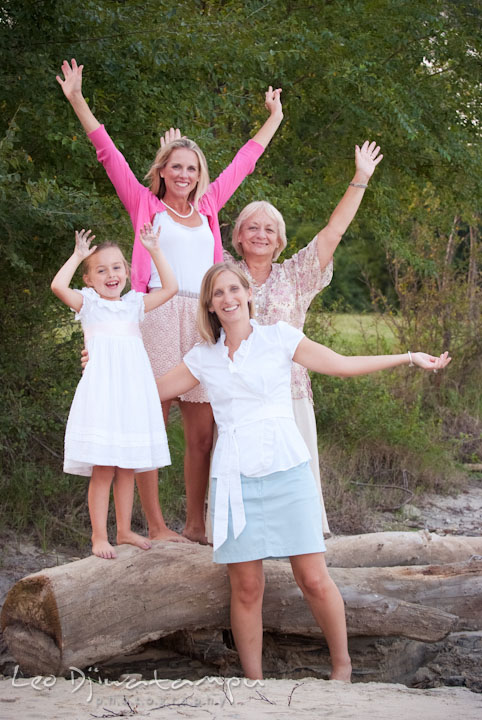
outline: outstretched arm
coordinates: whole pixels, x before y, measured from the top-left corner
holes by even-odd
[[[331,259],[343,235],[354,218],[363,198],[367,184],[375,169],[383,157],[378,146],[373,142],[365,141],[361,148],[356,144],[355,149],[355,156],[356,172],[344,195],[333,212],[326,226],[317,234],[317,245],[320,268],[325,268]]]
[[[282,89],[280,88],[273,90],[272,86],[269,86],[268,90],[265,94],[265,106],[270,114],[264,124],[252,139],[261,145],[266,148],[280,125],[283,118],[283,114],[281,102],[281,95]]]
[[[59,75],[55,76],[61,86],[64,94],[72,106],[84,129],[87,134],[99,128],[100,124],[93,114],[83,96],[82,91],[82,75],[83,65],[78,66],[76,60],[72,58],[71,65],[65,59],[62,65],[63,80]]]
[[[198,385],[199,381],[192,374],[183,361],[180,364],[162,376],[156,379],[158,389],[161,402],[178,397],[186,393]]]
[[[446,352],[437,357],[421,352],[408,353],[389,355],[367,356],[347,356],[341,355],[322,345],[312,341],[305,337],[300,342],[293,357],[294,361],[311,370],[322,374],[343,377],[352,377],[392,368],[402,365],[410,365],[411,361],[415,365],[425,370],[437,371],[447,366],[451,359]]]
[[[70,288],[70,283],[78,267],[82,261],[94,252],[96,246],[90,247],[90,243],[96,238],[93,234],[91,237],[91,230],[86,231],[83,229],[79,232],[75,231],[75,249],[72,255],[57,273],[51,284],[51,288],[55,295],[67,305],[77,312],[79,312],[83,304],[83,298],[81,294]]]
[[[154,232],[151,223],[146,223],[140,231],[140,239],[143,246],[147,249],[151,256],[158,272],[162,287],[154,292],[148,294],[144,296],[144,301],[145,311],[150,311],[166,302],[178,292],[178,284],[173,271],[159,245],[160,226],[156,234]]]

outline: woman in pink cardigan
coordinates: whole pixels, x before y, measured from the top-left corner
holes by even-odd
[[[96,119],[82,95],[82,67],[73,58],[71,64],[64,60],[62,67],[63,78],[57,75],[57,80],[97,151],[97,157],[104,167],[131,219],[135,235],[132,259],[132,288],[142,292],[154,292],[160,288],[160,282],[149,256],[140,242],[139,233],[144,224],[151,222],[160,236],[160,244],[175,273],[181,291],[159,311],[153,311],[143,324],[143,338],[156,376],[160,376],[179,363],[182,358],[199,339],[196,326],[196,316],[201,278],[211,265],[224,259],[217,213],[252,170],[283,119],[279,90],[270,88],[266,94],[265,105],[270,114],[262,128],[238,152],[233,160],[215,181],[210,184],[205,156],[193,141],[168,134],[146,176],[150,183],[149,188],[139,182],[101,124]],[[179,398],[186,442],[184,469],[186,487],[187,515],[183,537],[205,543],[204,506],[213,436],[213,415],[204,389],[196,388]],[[152,539],[183,540],[180,536],[169,530],[165,524],[159,503],[157,470],[139,474],[137,478],[138,489]],[[162,404],[166,423],[171,401]]]

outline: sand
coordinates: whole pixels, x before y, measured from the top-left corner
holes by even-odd
[[[55,678],[5,678],[0,681],[0,720],[89,720],[93,718],[132,717],[137,719],[162,720],[169,718],[220,718],[244,720],[256,720],[264,718],[330,718],[338,720],[442,720],[480,720],[482,716],[482,696],[463,688],[442,688],[426,690],[410,689],[402,685],[375,683],[346,685],[340,682],[330,682],[317,679],[291,680],[268,680],[258,683],[237,679],[205,678],[196,682],[164,680],[151,681],[149,685],[134,678],[115,684],[92,684],[77,672],[70,680]]]

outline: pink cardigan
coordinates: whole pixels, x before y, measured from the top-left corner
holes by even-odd
[[[134,175],[122,154],[118,151],[103,125],[87,135],[97,150],[97,158],[103,165],[120,199],[130,216],[135,235],[132,259],[132,270],[131,285],[137,291],[146,292],[151,270],[150,255],[139,240],[139,232],[144,223],[152,221],[154,215],[166,209],[163,203],[145,186],[140,183]],[[220,229],[217,214],[236,190],[247,175],[251,173],[264,150],[263,146],[250,139],[238,152],[232,161],[215,181],[211,183],[199,203],[199,211],[208,218],[208,222],[214,237],[214,263],[223,261],[223,254]]]

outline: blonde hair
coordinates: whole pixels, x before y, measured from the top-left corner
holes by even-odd
[[[281,253],[286,247],[287,243],[285,222],[281,213],[270,203],[266,201],[254,201],[246,206],[240,213],[235,223],[232,236],[232,244],[236,251],[240,256],[244,257],[242,246],[239,240],[239,236],[243,223],[247,222],[253,215],[259,211],[263,211],[276,223],[278,239],[278,246],[273,255],[273,260],[277,259]]]
[[[166,190],[165,181],[160,175],[161,170],[166,166],[173,151],[182,148],[193,151],[197,155],[199,167],[199,179],[195,188],[190,194],[188,199],[194,206],[197,210],[199,201],[205,192],[209,184],[209,175],[207,163],[204,154],[195,142],[187,138],[182,138],[173,141],[158,150],[153,164],[144,179],[149,180],[149,187],[152,193],[162,200]]]
[[[226,271],[231,272],[237,276],[241,284],[246,290],[250,290],[250,283],[245,273],[238,267],[231,262],[223,262],[213,265],[205,274],[202,281],[197,316],[198,329],[201,336],[208,343],[215,344],[220,336],[220,331],[222,326],[216,314],[208,309],[212,303],[214,284],[219,275]],[[254,317],[254,301],[248,301],[249,313],[250,318]]]
[[[117,243],[107,241],[97,246],[93,253],[83,260],[82,265],[82,271],[83,275],[88,274],[90,267],[90,262],[92,258],[104,249],[115,248],[119,250],[121,254],[126,270],[128,278],[130,275],[130,267],[124,256],[124,255],[120,247]]]

